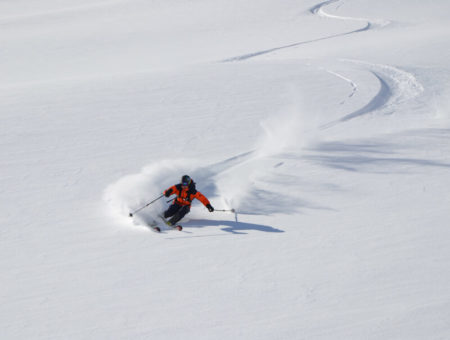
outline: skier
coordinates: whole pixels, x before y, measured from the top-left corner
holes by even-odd
[[[193,199],[197,199],[211,212],[215,211],[207,198],[200,192],[196,190],[195,183],[188,175],[184,175],[181,179],[181,183],[173,186],[164,191],[164,196],[169,197],[172,195],[177,195],[173,203],[164,213],[164,217],[167,218],[172,217],[166,222],[170,225],[173,226],[185,216],[190,210],[191,203]]]

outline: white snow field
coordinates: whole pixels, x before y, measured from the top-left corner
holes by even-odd
[[[0,339],[450,339],[450,0],[51,0],[1,0],[0,5],[0,207]],[[153,200],[188,173],[216,209],[236,209],[236,213],[216,211],[210,214],[198,200],[182,221],[183,231],[153,232],[145,225],[171,204],[162,198],[130,218],[128,214]]]

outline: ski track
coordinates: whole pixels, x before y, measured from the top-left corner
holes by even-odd
[[[243,61],[274,52],[281,50],[287,49],[298,46],[312,43],[330,39],[343,36],[349,35],[355,33],[366,31],[370,29],[370,24],[368,23],[365,27],[360,29],[348,32],[332,35],[316,39],[309,40],[291,44],[277,47],[265,50],[255,52],[234,57],[225,59],[220,62],[226,63],[229,62],[236,62]]]
[[[372,64],[368,62],[352,60],[343,60],[355,64],[364,65],[373,75],[378,81],[380,85],[380,89],[371,101],[363,107],[335,121],[322,125],[321,129],[332,127],[338,123],[348,121],[374,111],[379,111],[403,102],[414,97],[419,93],[423,91],[423,87],[415,78],[412,74],[392,66]],[[338,4],[337,10],[342,4],[342,0],[329,0],[320,3],[310,8],[309,12],[314,15],[324,18],[349,21],[364,22],[365,26],[359,29],[343,33],[282,46],[255,52],[222,60],[222,62],[228,62],[243,61],[267,54],[277,51],[319,41],[361,32],[385,27],[392,22],[385,20],[371,20],[364,18],[340,16],[327,13],[324,8],[333,4]],[[339,73],[320,67],[325,71],[349,83],[352,89],[347,98],[341,101],[341,105],[354,96],[358,89],[357,84],[352,80]]]
[[[368,113],[388,106],[388,105],[402,102],[407,97],[396,91],[396,87],[410,94],[417,92],[416,89],[422,89],[422,87],[415,79],[413,75],[391,66],[385,65],[377,65],[361,61],[354,61],[346,60],[361,65],[365,64],[369,70],[377,79],[380,84],[380,90],[370,102],[360,109],[356,111],[346,115],[340,119],[321,126],[321,129],[333,126],[340,122],[345,122]],[[336,34],[322,38],[309,40],[255,52],[222,60],[222,62],[230,62],[243,61],[281,50],[315,42],[352,34],[385,27],[392,22],[385,20],[371,20],[364,18],[340,16],[327,13],[324,8],[333,4],[337,4],[336,10],[342,6],[342,0],[330,0],[319,3],[308,10],[312,14],[324,18],[348,21],[364,22],[365,26],[359,29],[348,32]],[[339,73],[321,67],[319,68],[345,81],[350,85],[352,89],[349,95],[341,101],[341,105],[354,96],[358,89],[357,84],[352,80]],[[397,86],[388,84],[393,83],[399,85]]]
[[[357,65],[364,66],[378,81],[380,85],[380,89],[370,102],[363,107],[335,121],[322,125],[319,129],[325,129],[342,122],[346,122],[369,113],[377,111],[385,114],[394,112],[394,107],[403,103],[415,97],[423,91],[423,87],[416,79],[414,75],[398,68],[389,65],[373,64],[365,61],[349,60],[343,60]],[[324,8],[332,4],[337,3],[339,8],[342,4],[342,0],[329,0],[320,3],[312,7],[309,11],[312,14],[324,18],[349,21],[364,22],[365,26],[359,29],[344,33],[337,34],[317,39],[310,40],[242,55],[224,60],[223,62],[244,61],[262,55],[271,53],[280,50],[295,47],[300,45],[366,31],[385,27],[392,22],[385,20],[371,20],[364,18],[340,16],[327,13]],[[346,99],[342,100],[340,104],[344,104],[346,100],[353,97],[358,89],[356,83],[352,80],[336,72],[323,68],[321,69],[349,83],[352,88],[351,92]]]
[[[332,35],[316,39],[309,40],[272,48],[225,59],[220,62],[233,62],[246,60],[274,52],[302,45],[321,41],[366,31],[373,29],[385,27],[390,24],[390,21],[381,20],[371,21],[365,18],[356,18],[333,15],[326,13],[323,8],[333,3],[339,2],[342,0],[330,0],[318,4],[312,7],[309,11],[312,14],[324,18],[335,19],[349,21],[365,22],[365,26],[361,28],[347,32]]]
[[[310,10],[311,13],[319,16],[325,18],[335,19],[349,21],[366,22],[366,27],[360,30],[353,31],[348,33],[353,33],[376,28],[382,28],[390,24],[392,22],[385,20],[370,20],[366,18],[348,17],[341,16],[335,15],[330,14],[324,11],[324,7],[328,6],[334,3],[339,3],[337,10],[342,4],[342,0],[328,0],[312,7]]]
[[[358,90],[358,87],[356,83],[352,80],[339,73],[336,72],[322,67],[319,67],[319,69],[323,70],[328,73],[341,79],[348,83],[351,87],[352,89],[349,95],[344,99],[340,102],[340,106],[341,105],[345,104],[346,101],[354,96]]]
[[[346,122],[358,117],[371,113],[390,114],[394,112],[397,107],[413,99],[422,93],[425,90],[421,83],[417,80],[413,74],[401,69],[389,65],[375,64],[363,61],[343,59],[342,62],[348,62],[362,67],[372,74],[378,81],[380,87],[378,93],[374,96],[370,102],[363,107],[351,113],[346,115],[339,119],[328,123],[321,126],[320,129],[326,129],[334,126],[339,123]]]

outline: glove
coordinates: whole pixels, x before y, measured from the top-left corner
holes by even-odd
[[[169,197],[171,195],[172,191],[172,189],[169,189],[164,192],[165,197]]]
[[[213,212],[214,210],[214,208],[210,205],[212,204],[207,204],[206,207],[209,211],[209,212]]]

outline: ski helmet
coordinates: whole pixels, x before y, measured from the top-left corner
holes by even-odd
[[[191,184],[192,180],[188,175],[183,175],[181,179],[181,184],[184,186],[189,186]]]

